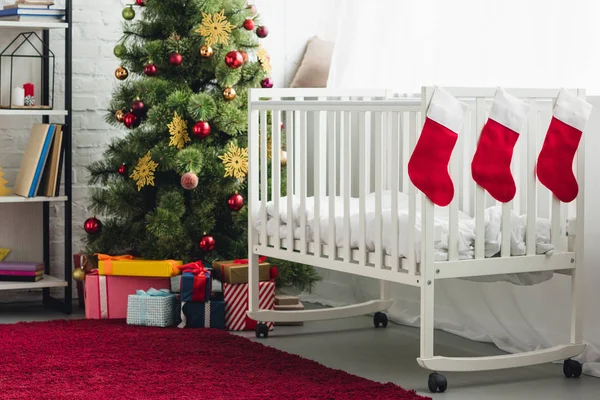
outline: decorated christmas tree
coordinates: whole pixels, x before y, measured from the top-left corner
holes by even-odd
[[[120,81],[113,95],[106,121],[125,131],[124,135],[111,143],[101,160],[90,165],[91,207],[99,218],[93,217],[86,221],[88,253],[129,254],[149,259],[180,259],[184,261],[247,258],[247,214],[246,205],[248,156],[247,145],[247,90],[254,87],[272,88],[270,59],[260,40],[268,35],[268,28],[261,24],[256,8],[242,0],[137,0],[137,6],[128,6],[123,10],[124,34],[113,50],[120,62],[114,76]],[[272,260],[279,269],[279,282],[309,290],[318,277],[312,267]]]
[[[5,196],[11,193],[11,192],[6,186],[8,182],[4,177],[4,173],[1,167],[0,168],[0,196]]]

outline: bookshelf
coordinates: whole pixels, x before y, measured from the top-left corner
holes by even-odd
[[[33,31],[40,32],[44,46],[44,56],[41,60],[42,76],[42,104],[49,104],[50,96],[50,66],[48,48],[52,46],[50,38],[50,29],[64,29],[64,109],[0,109],[0,125],[3,117],[10,116],[39,118],[37,122],[46,123],[63,123],[64,155],[62,169],[64,189],[60,196],[54,197],[39,196],[28,198],[12,195],[0,197],[0,243],[3,247],[14,248],[10,255],[11,260],[33,261],[42,260],[45,266],[44,278],[36,282],[0,281],[0,291],[19,290],[41,290],[43,304],[47,307],[57,309],[69,315],[72,311],[72,27],[72,0],[65,0],[64,6],[66,13],[64,22],[38,22],[0,21],[0,31],[16,35],[20,31]],[[62,238],[64,242],[64,266],[64,278],[58,278],[55,270],[51,270],[50,221],[51,213],[50,204],[64,204],[64,218],[56,225],[63,231]],[[63,296],[54,297],[58,292],[56,290],[65,291]]]

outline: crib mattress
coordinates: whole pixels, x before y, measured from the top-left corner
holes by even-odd
[[[335,211],[332,226],[329,217],[329,198],[322,198],[320,208],[320,238],[322,244],[330,246],[330,229],[334,228],[335,245],[340,255],[349,239],[351,249],[358,249],[363,241],[367,251],[375,251],[375,233],[377,226],[374,194],[366,197],[364,235],[360,228],[358,199],[350,198],[350,210],[349,214],[350,238],[345,237],[344,201],[342,197],[334,197]],[[266,211],[267,217],[266,229],[268,237],[273,237],[277,229],[284,246],[288,247],[288,222],[292,222],[294,239],[301,239],[300,204],[298,199],[292,197],[293,215],[289,219],[287,213],[287,198],[280,198],[280,212],[276,215],[273,202],[267,203]],[[421,248],[420,210],[418,208],[415,220],[415,245],[413,250],[408,248],[408,233],[410,228],[407,195],[401,192],[398,196],[398,219],[397,238],[400,257],[406,257],[409,251],[414,251],[416,263],[420,262]],[[499,205],[485,210],[485,257],[494,257],[500,253],[502,238],[501,226],[502,210]],[[474,258],[475,220],[460,210],[459,215],[458,244],[458,255],[461,261]],[[436,207],[434,220],[435,232],[435,261],[448,261],[448,209]],[[533,285],[549,279],[553,276],[551,271],[475,277],[466,279],[485,282],[504,281],[519,285]],[[387,191],[382,194],[382,208],[381,223],[383,252],[390,256],[394,238],[392,225],[391,192]],[[511,219],[511,256],[525,255],[527,250],[525,241],[526,215],[517,215],[513,212]],[[550,240],[550,221],[539,217],[536,223],[536,254],[552,254],[555,250]],[[307,243],[314,243],[317,220],[314,216],[314,198],[307,198],[304,211],[306,229],[305,234]],[[254,214],[255,227],[260,231],[263,223],[264,213],[257,210]]]

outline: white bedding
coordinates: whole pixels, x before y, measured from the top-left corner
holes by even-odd
[[[485,257],[492,257],[500,254],[502,237],[501,228],[502,209],[499,205],[485,209]],[[459,211],[458,251],[460,260],[474,258],[475,220],[463,212]],[[448,208],[436,207],[434,220],[436,261],[448,260]],[[267,202],[267,235],[274,236],[275,229],[279,229],[280,237],[286,244],[288,229],[287,197],[281,197],[279,207],[279,216],[277,217],[273,202]],[[408,196],[401,191],[398,195],[398,247],[400,256],[404,257],[409,253],[408,244],[409,216],[408,209]],[[513,210],[511,225],[511,255],[518,256],[526,254],[526,215],[516,215]],[[386,254],[391,255],[391,248],[393,243],[391,217],[391,191],[384,191],[382,195],[382,239],[383,249]],[[371,194],[366,197],[365,232],[365,246],[370,251],[374,251],[375,247],[374,239],[376,226],[375,195]],[[550,221],[539,217],[536,226],[536,253],[551,255],[554,251],[554,247],[550,242]],[[503,280],[518,284],[533,284],[550,278],[553,273],[534,273],[532,274],[514,274],[502,277],[481,277],[476,280],[491,281]],[[352,248],[358,248],[361,237],[359,226],[359,199],[350,198],[350,244]],[[335,211],[334,217],[336,247],[344,247],[344,204],[343,197],[334,197]],[[320,210],[321,243],[329,245],[329,198],[325,196],[321,199]],[[307,198],[305,206],[306,230],[306,239],[313,242],[316,223],[314,215],[314,198]],[[415,227],[415,260],[420,263],[421,249],[420,204],[417,204],[417,211]],[[300,201],[294,196],[292,221],[294,226],[294,239],[300,239]],[[257,209],[254,214],[255,227],[260,230],[263,223]]]

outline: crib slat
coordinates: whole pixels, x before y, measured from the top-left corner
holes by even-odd
[[[336,252],[337,250],[336,241],[335,210],[336,188],[336,167],[337,167],[335,154],[335,124],[337,113],[335,112],[328,112],[327,137],[328,141],[327,145],[329,177],[328,185],[329,201],[329,237],[328,241],[329,247],[329,259],[333,261],[336,259]]]
[[[416,224],[416,190],[411,181],[408,185],[409,202],[408,223],[408,254],[406,255],[407,263],[407,269],[409,274],[416,275],[415,239],[416,240],[415,234]],[[417,130],[417,112],[408,112],[409,119],[408,123],[409,127],[408,150],[407,154],[411,155],[414,150],[416,144]],[[405,158],[405,164],[403,161],[403,166],[407,166],[409,158]]]
[[[551,214],[551,242],[555,247],[558,250],[560,246],[560,242],[561,232],[560,234],[561,226],[561,202],[556,196],[552,195]]]
[[[293,252],[294,225],[293,220],[293,198],[295,183],[295,179],[293,169],[295,158],[295,148],[294,144],[296,134],[295,133],[296,126],[294,123],[297,112],[290,110],[286,112],[286,121],[285,125],[286,135],[286,151],[287,155],[286,178],[287,213],[287,248],[288,252]]]
[[[274,206],[275,214],[279,220],[280,210],[281,184],[281,165],[280,161],[281,137],[281,111],[273,111],[272,118],[272,125],[271,130],[272,134],[271,147],[271,154],[272,160],[271,164],[272,182],[272,199]],[[280,233],[279,225],[274,231],[274,242],[277,248],[281,248]]]
[[[299,212],[300,234],[300,253],[306,256],[307,250],[306,207],[307,185],[307,151],[306,147],[307,143],[307,111],[301,111],[300,114],[299,124],[300,128],[299,133],[300,140],[298,141],[299,147],[299,160],[298,160],[300,183],[299,181],[300,191],[300,205]]]
[[[455,191],[455,195],[449,206],[449,213],[448,252],[448,259],[451,261],[458,259],[458,208],[461,196],[461,190],[460,171],[463,165],[459,164],[462,158],[462,145],[464,138],[464,130],[458,134],[458,140],[450,161],[450,172],[452,181],[458,184],[458,186]]]
[[[338,147],[340,149],[339,154],[340,159],[338,163],[340,167],[339,168],[339,175],[338,186],[339,196],[343,196],[345,189],[346,180],[345,177],[346,172],[344,167],[346,154],[343,150],[345,145],[346,138],[344,133],[344,129],[345,121],[350,112],[340,111],[339,114],[339,127],[337,131],[338,135],[339,142]],[[342,97],[341,100],[347,101],[350,99],[347,97]]]
[[[398,230],[398,203],[399,181],[399,174],[401,166],[400,162],[399,147],[400,136],[399,127],[399,113],[395,112],[388,114],[388,131],[391,136],[391,151],[390,156],[391,182],[391,265],[392,271],[399,271],[400,263],[399,257],[398,240],[399,233]]]
[[[294,127],[295,131],[294,138],[295,159],[299,159],[300,157],[299,151],[300,147],[300,140],[305,140],[303,135],[306,134],[302,131],[300,131],[300,121],[302,112],[298,111],[294,111]],[[303,183],[300,179],[300,168],[294,167],[294,183],[295,181],[294,190],[294,194],[299,195],[300,193],[300,187]],[[295,101],[302,101],[305,99],[302,97],[295,97]]]
[[[502,221],[501,230],[502,234],[501,253],[501,257],[510,257],[511,253],[511,239],[512,235],[511,218],[511,212],[513,203],[512,201],[502,204]]]
[[[251,106],[249,108],[249,125],[248,130],[249,134],[248,138],[249,162],[248,189],[249,193],[248,200],[248,208],[249,212],[248,225],[248,234],[250,238],[249,244],[254,245],[259,244],[259,238],[256,234],[255,218],[261,219],[262,215],[254,215],[255,211],[259,203],[259,188],[260,176],[259,161],[260,157],[259,150],[259,112]],[[254,96],[250,94],[252,100]],[[250,248],[250,252],[253,250]]]
[[[485,190],[477,184],[475,190],[476,195],[475,204],[476,233],[475,248],[475,258],[480,259],[485,257],[485,226],[484,221],[485,199]],[[485,98],[476,98],[476,134],[478,138],[486,121],[485,102]]]
[[[365,126],[366,124],[366,117],[365,112],[360,112],[359,115],[359,165],[359,240],[359,265],[362,266],[366,265],[366,234],[365,213],[366,191],[366,130]]]
[[[313,166],[314,178],[314,206],[313,227],[313,231],[315,247],[315,256],[320,257],[322,253],[321,238],[321,210],[320,212],[321,204],[322,184],[321,176],[323,173],[323,169],[326,169],[326,165],[324,164],[321,156],[322,138],[325,133],[325,127],[323,123],[323,119],[320,114],[324,114],[324,112],[317,112],[314,116],[314,133],[315,137],[313,142],[314,150]]]
[[[261,191],[260,189],[261,211],[261,232],[260,239],[261,245],[266,246],[267,244],[267,199],[268,195],[267,178],[267,112],[263,109],[260,113],[260,158],[261,162],[260,175]]]
[[[344,174],[343,179],[344,185],[343,189],[344,205],[344,233],[343,237],[344,243],[344,261],[348,263],[352,262],[351,243],[350,207],[351,181],[350,182],[351,168],[351,164],[352,160],[351,155],[351,132],[352,112],[346,112],[343,116],[344,122],[340,128],[341,135],[344,139],[343,146],[343,155],[344,153],[343,166]]]
[[[528,118],[527,151],[527,174],[528,178],[527,185],[527,213],[526,236],[526,255],[536,255],[536,250],[535,244],[536,234],[537,202],[537,181],[535,173],[537,158],[537,151],[536,146],[539,116],[537,104],[536,100],[530,98],[531,111]]]
[[[375,172],[375,235],[374,239],[375,245],[375,258],[374,262],[375,268],[382,268],[382,203],[382,143],[383,135],[382,130],[384,126],[383,117],[383,113],[379,112],[374,113],[375,125],[375,129],[373,135],[373,141],[375,148],[374,164]]]

